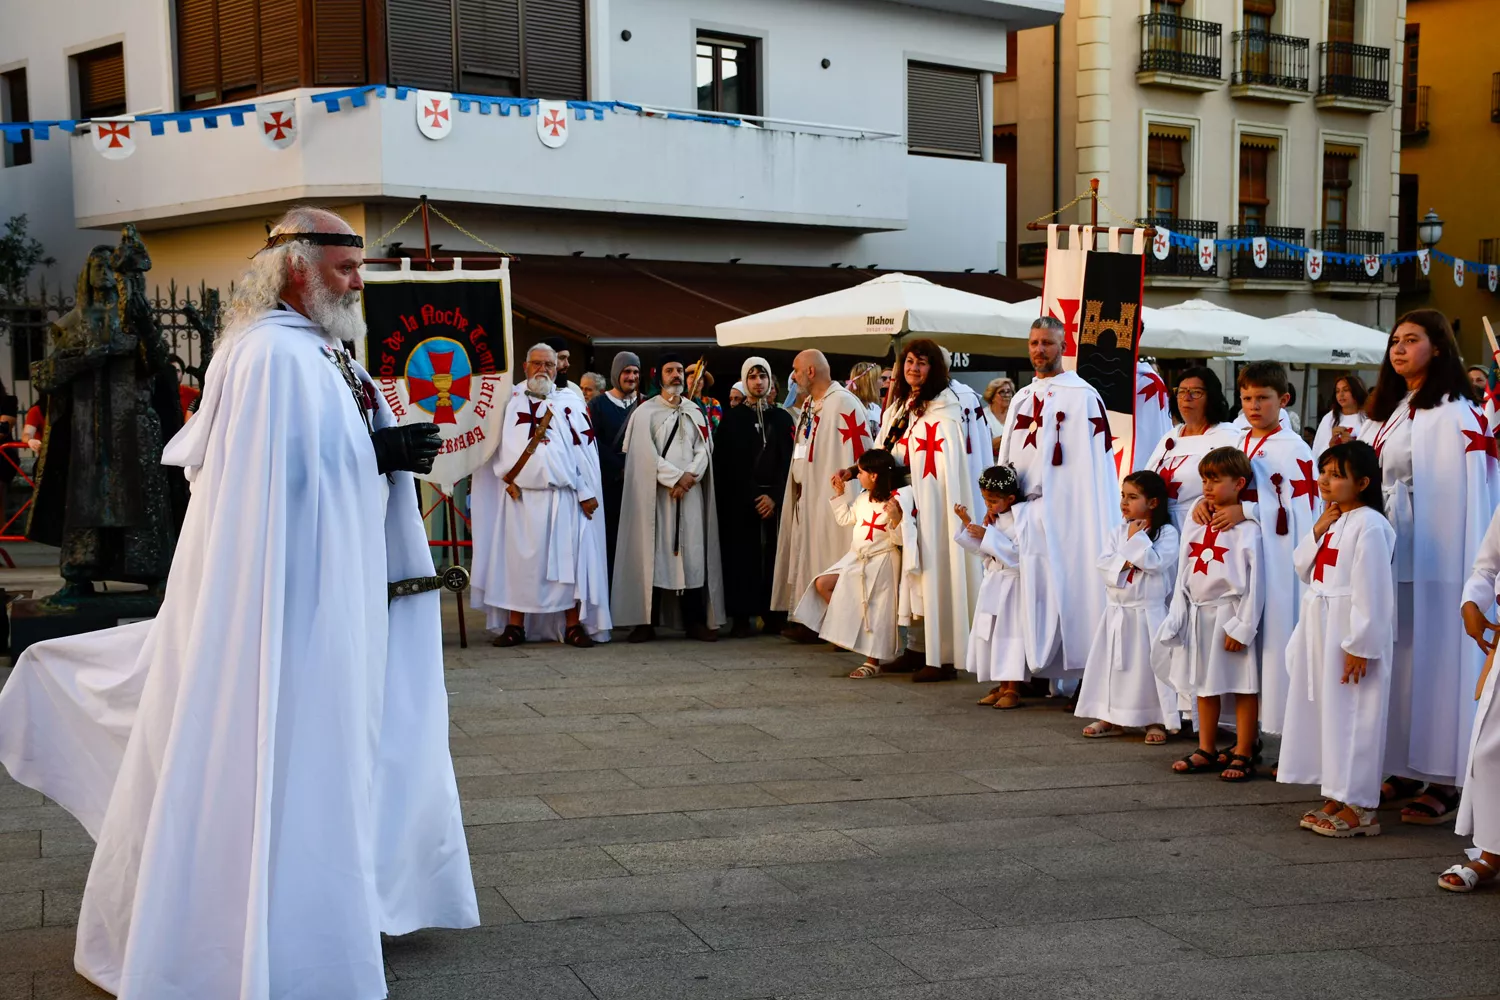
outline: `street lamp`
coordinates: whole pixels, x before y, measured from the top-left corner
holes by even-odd
[[[1430,209],[1420,221],[1418,227],[1418,239],[1425,246],[1429,248],[1436,245],[1442,238],[1444,223],[1434,210]]]

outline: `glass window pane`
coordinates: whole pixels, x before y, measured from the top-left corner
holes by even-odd
[[[714,79],[714,60],[710,49],[710,54],[706,56],[700,54],[696,60],[697,67],[696,71],[698,96],[697,105],[700,110],[716,110]],[[705,47],[699,46],[700,51]]]
[[[745,111],[741,98],[741,80],[738,70],[738,50],[724,49],[721,52],[720,66],[722,81],[722,106],[719,110],[729,113],[741,113]]]

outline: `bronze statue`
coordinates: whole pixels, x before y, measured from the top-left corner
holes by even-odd
[[[186,485],[180,471],[161,466],[163,446],[183,425],[176,381],[169,351],[146,298],[144,273],[152,263],[133,226],[124,227],[119,247],[96,246],[78,279],[76,307],[49,327],[50,354],[32,365],[32,385],[46,397],[47,422],[37,466],[35,495],[26,532],[29,539],[61,547],[60,568],[65,585],[51,601],[60,605],[94,597],[96,580],[138,583],[158,592],[165,583],[187,498]]]

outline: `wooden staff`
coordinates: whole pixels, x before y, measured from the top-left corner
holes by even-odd
[[[1497,342],[1496,335],[1490,321],[1487,316],[1482,316],[1482,321],[1484,329],[1492,351],[1492,358],[1500,365],[1500,342]]]

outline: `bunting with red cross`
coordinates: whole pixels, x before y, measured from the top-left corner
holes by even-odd
[[[355,349],[400,424],[430,422],[439,426],[444,442],[431,474],[420,477],[448,488],[490,459],[499,443],[500,424],[513,387],[509,352],[511,320],[508,261],[499,270],[422,272],[404,271],[365,271],[362,300],[368,333],[365,341]]]

